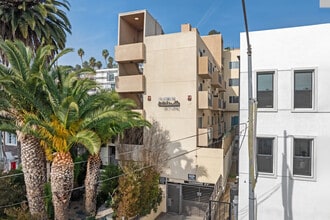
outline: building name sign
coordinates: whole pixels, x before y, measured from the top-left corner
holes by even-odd
[[[170,109],[168,108],[179,108],[180,106],[180,102],[174,97],[161,97],[163,98],[159,98],[158,105],[160,107],[165,107],[167,111],[168,110]]]

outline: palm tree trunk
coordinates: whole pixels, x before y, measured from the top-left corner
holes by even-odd
[[[57,152],[53,160],[53,163],[51,169],[51,184],[52,196],[54,208],[55,216],[55,220],[68,220],[68,214],[67,212],[73,187],[73,180],[74,166],[72,158],[70,152]]]
[[[100,172],[101,160],[99,153],[98,154],[90,155],[88,159],[87,169],[86,173],[85,182],[85,208],[87,213],[93,216],[96,214],[96,203],[97,191],[98,181],[100,176]]]
[[[21,143],[21,154],[22,166],[23,170],[29,208],[31,215],[36,217],[39,219],[47,219],[47,216],[45,208],[44,198],[45,194],[44,190],[46,181],[46,163],[45,154],[39,143],[39,140],[31,136],[19,134],[19,138]]]

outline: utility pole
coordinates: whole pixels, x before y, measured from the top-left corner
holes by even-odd
[[[255,158],[254,147],[256,132],[256,102],[253,98],[252,89],[252,53],[249,35],[247,18],[246,11],[245,2],[246,1],[242,0],[242,5],[244,17],[245,26],[247,42],[248,67],[248,123],[249,127],[248,128],[248,146],[249,168],[249,220],[256,220],[256,212],[255,214],[256,206],[255,192],[254,191],[256,182],[255,177]]]

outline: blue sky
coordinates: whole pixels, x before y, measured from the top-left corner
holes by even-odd
[[[118,13],[146,9],[161,25],[165,33],[170,33],[179,32],[181,24],[186,23],[190,23],[193,27],[197,27],[201,35],[207,35],[210,30],[214,29],[218,31],[223,35],[225,47],[239,47],[239,33],[244,31],[244,24],[241,0],[136,0],[70,0],[71,8],[67,14],[72,25],[72,34],[68,36],[66,47],[74,48],[75,52],[69,54],[63,57],[60,61],[61,64],[75,65],[81,63],[80,59],[76,52],[79,48],[83,48],[85,52],[84,60],[88,60],[92,56],[104,63],[102,55],[102,49],[108,49],[112,57],[114,53],[114,46],[117,45],[118,19]],[[250,31],[324,23],[330,23],[330,9],[319,8],[319,0],[245,0],[247,9],[249,28]]]

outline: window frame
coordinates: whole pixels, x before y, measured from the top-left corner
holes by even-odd
[[[294,68],[296,69],[292,69],[291,79],[292,91],[291,97],[292,95],[291,104],[291,111],[294,112],[316,112],[317,110],[317,77],[318,73],[317,68]],[[309,71],[312,73],[312,108],[295,108],[294,104],[295,96],[295,73],[297,73],[301,72],[301,73]]]
[[[17,135],[13,133],[5,132],[5,145],[12,146],[17,146],[17,141],[18,143],[17,136]],[[9,136],[11,135],[15,135],[15,141],[16,139],[15,143],[13,143],[9,142]]]
[[[263,74],[268,73],[272,73],[273,75],[273,107],[271,108],[263,108],[257,107],[257,111],[260,112],[277,112],[278,110],[278,71],[274,69],[264,69],[260,70],[256,70],[253,75],[254,79],[253,80],[255,83],[254,90],[254,94],[257,101],[257,96],[258,90],[257,86],[258,82],[258,77],[257,77],[259,73]]]
[[[291,158],[292,176],[293,179],[304,180],[316,180],[316,169],[315,165],[316,157],[316,152],[315,148],[316,144],[316,137],[310,136],[293,136],[292,139]],[[311,148],[310,153],[311,151],[311,176],[304,175],[294,174],[294,163],[295,151],[294,140],[296,139],[301,139],[312,140]]]
[[[277,153],[278,149],[277,142],[278,144],[277,137],[278,136],[270,135],[257,135],[256,139],[255,158],[256,164],[255,169],[258,176],[267,177],[276,178],[277,168],[277,159],[278,161]],[[257,162],[258,151],[257,140],[258,138],[262,138],[273,139],[272,154],[273,152],[272,158],[273,156],[273,169],[271,173],[267,172],[260,172],[258,171]]]

